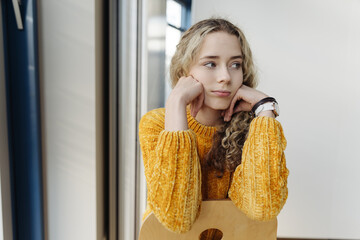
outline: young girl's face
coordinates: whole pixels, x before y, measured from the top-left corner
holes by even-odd
[[[223,32],[215,32],[207,35],[204,40],[194,62],[190,68],[189,74],[198,81],[203,84],[205,95],[204,104],[203,106],[216,110],[224,110],[228,108],[234,95],[241,86],[243,82],[242,59],[242,53],[239,41],[236,36]]]

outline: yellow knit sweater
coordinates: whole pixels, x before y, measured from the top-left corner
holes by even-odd
[[[286,142],[281,125],[277,120],[267,117],[256,117],[251,123],[248,136],[243,148],[242,162],[233,173],[226,172],[222,178],[217,178],[215,170],[208,167],[204,161],[205,156],[211,147],[213,134],[217,131],[215,127],[205,126],[197,122],[187,111],[187,116],[189,129],[182,131],[164,131],[165,108],[153,110],[144,115],[140,121],[139,130],[140,143],[142,151],[148,190],[147,201],[147,209],[144,218],[152,211],[157,218],[167,229],[179,233],[189,231],[200,212],[201,200],[230,198],[236,206],[250,218],[263,221],[275,218],[279,213],[286,201],[288,193],[287,184],[288,171],[284,154]]]

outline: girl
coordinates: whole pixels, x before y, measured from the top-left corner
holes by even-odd
[[[275,118],[278,114],[278,110],[276,100],[255,89],[256,79],[251,50],[248,43],[240,29],[224,19],[207,19],[197,23],[184,33],[171,62],[170,73],[173,89],[166,103],[165,108],[152,110],[142,117],[139,127],[140,144],[142,150],[148,189],[147,208],[144,218],[152,211],[163,225],[170,230],[179,233],[189,231],[200,212],[201,201],[205,200],[230,198],[236,206],[250,218],[263,221],[275,218],[279,213],[285,203],[288,194],[287,185],[288,172],[284,154],[286,143],[281,125]],[[201,239],[216,239],[217,232],[207,232]]]

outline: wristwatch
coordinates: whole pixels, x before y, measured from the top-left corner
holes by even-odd
[[[267,102],[263,104],[262,104],[256,108],[255,113],[256,118],[258,116],[260,112],[270,110],[272,110],[276,118],[277,117],[278,117],[280,113],[279,107],[277,103],[278,102],[272,101],[274,102]]]

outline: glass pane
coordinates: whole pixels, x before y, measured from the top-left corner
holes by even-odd
[[[181,36],[181,32],[178,30],[170,26],[167,26],[166,31],[166,57],[170,60],[176,49],[176,45],[177,45],[179,41]],[[166,62],[169,63],[169,61]]]
[[[169,68],[171,59],[174,54],[176,50],[176,46],[179,42],[181,37],[181,31],[178,30],[170,26],[167,26],[166,31],[166,46],[165,50],[166,56],[165,62],[166,68],[166,79],[165,92],[165,96],[164,100],[166,103],[166,100],[171,91],[170,81]]]
[[[177,2],[173,0],[167,0],[166,14],[167,18],[167,22],[172,25],[179,28],[181,27],[181,21],[182,5]]]

